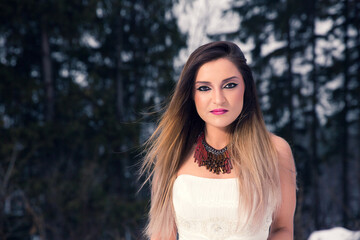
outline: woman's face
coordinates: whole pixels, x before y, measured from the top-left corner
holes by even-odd
[[[199,68],[195,81],[194,94],[194,98],[196,109],[199,115],[204,120],[206,127],[227,128],[240,114],[243,107],[243,99],[245,87],[243,77],[235,65],[230,60],[223,58],[221,58],[216,60],[206,63]]]

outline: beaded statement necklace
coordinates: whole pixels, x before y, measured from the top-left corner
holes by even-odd
[[[204,166],[211,172],[218,174],[223,173],[230,173],[232,168],[233,168],[230,159],[229,154],[226,147],[220,150],[215,149],[206,143],[205,138],[204,132],[203,132],[198,136],[197,140],[197,144],[196,149],[194,155],[195,161],[193,161],[198,163],[199,167]]]

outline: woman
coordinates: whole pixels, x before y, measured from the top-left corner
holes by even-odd
[[[264,123],[257,98],[255,86],[251,71],[242,52],[236,44],[230,42],[220,41],[201,46],[192,53],[184,67],[171,100],[155,131],[147,143],[145,160],[142,167],[142,173],[149,173],[147,180],[151,182],[151,205],[146,233],[151,239],[176,239],[177,233],[182,240],[204,239],[229,239],[274,240],[293,239],[293,220],[296,198],[296,173],[291,150],[286,141],[268,132]]]

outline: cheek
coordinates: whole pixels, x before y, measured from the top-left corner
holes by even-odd
[[[240,88],[239,86],[239,88],[234,91],[233,91],[228,95],[230,99],[231,98],[233,100],[238,100],[243,99],[244,93],[244,88]]]
[[[235,94],[234,95],[232,99],[233,99],[233,104],[238,105],[242,110],[244,98],[244,89],[241,89],[240,91]]]
[[[242,102],[243,102],[244,96],[244,89],[242,89],[237,96],[237,101]]]
[[[194,94],[194,100],[197,111],[200,111],[204,109],[202,109],[205,105],[205,101],[206,101],[205,97],[200,95],[201,94]]]

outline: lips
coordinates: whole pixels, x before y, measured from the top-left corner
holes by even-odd
[[[229,111],[225,109],[215,109],[209,112],[213,113],[211,114],[217,115],[221,115],[226,113],[227,112]]]

